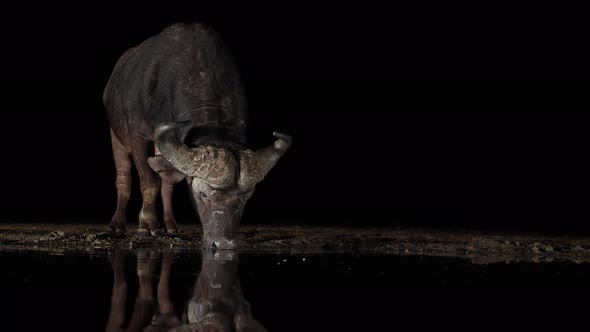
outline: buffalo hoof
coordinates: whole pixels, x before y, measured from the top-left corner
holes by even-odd
[[[158,238],[156,237],[161,237],[163,234],[163,230],[159,229],[155,229],[157,230],[151,230],[150,232],[152,236]]]
[[[106,233],[108,233],[116,235],[122,235],[126,234],[126,229],[124,228],[118,228],[114,229],[109,227],[108,229],[107,227]]]
[[[168,234],[175,235],[173,234],[178,234],[182,233],[180,229],[167,229],[166,232]]]
[[[150,235],[150,231],[147,229],[142,228],[138,228],[137,233],[138,236],[145,237],[149,237]]]

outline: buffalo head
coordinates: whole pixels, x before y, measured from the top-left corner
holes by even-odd
[[[266,175],[291,145],[291,139],[289,135],[274,132],[273,134],[277,139],[273,145],[256,151],[248,150],[231,150],[227,148],[202,145],[191,148],[178,140],[174,130],[180,125],[172,122],[159,125],[155,131],[155,142],[162,156],[177,170],[186,176],[198,214],[203,226],[203,247],[207,248],[230,249],[237,249],[239,225],[243,210],[247,201],[251,196],[257,183],[263,180]]]

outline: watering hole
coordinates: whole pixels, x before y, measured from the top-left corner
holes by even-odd
[[[306,235],[308,250],[298,243],[298,231],[274,233],[277,229],[260,228],[255,242],[248,226],[241,235],[244,241],[239,252],[205,251],[173,239],[142,240],[130,235],[120,238],[111,238],[91,228],[60,228],[60,234],[47,225],[39,225],[28,233],[16,230],[21,226],[2,227],[0,259],[3,267],[0,276],[2,300],[2,330],[119,331],[123,330],[226,331],[388,331],[414,329],[451,329],[461,331],[523,329],[547,329],[572,330],[585,321],[590,299],[590,265],[587,260],[586,245],[582,240],[533,237],[502,237],[478,234],[462,235],[470,240],[461,245],[461,237],[425,232],[408,234],[402,231],[371,233],[356,232],[354,236],[339,236],[331,240],[327,230],[314,232],[325,241],[315,245],[313,235]],[[371,252],[370,247],[385,243],[391,248]],[[363,234],[369,237],[363,245],[352,240]],[[274,245],[263,245],[270,240]]]

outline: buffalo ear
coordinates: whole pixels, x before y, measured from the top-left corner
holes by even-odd
[[[176,168],[162,156],[160,155],[156,155],[158,156],[150,157],[148,159],[148,163],[152,170],[158,173],[165,171],[177,170],[176,169]]]
[[[155,156],[147,159],[149,165],[154,171],[158,173],[162,180],[166,182],[175,184],[183,180],[187,176],[181,172],[177,169],[161,155]]]

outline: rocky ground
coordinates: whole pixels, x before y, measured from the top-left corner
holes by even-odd
[[[337,253],[417,255],[453,257],[466,258],[477,264],[484,264],[502,261],[519,261],[548,262],[555,261],[590,262],[590,238],[579,236],[543,236],[531,234],[498,234],[482,232],[384,229],[378,228],[346,228],[294,226],[243,225],[241,229],[240,244],[240,252],[272,254],[277,253],[310,254]],[[131,226],[127,235],[114,235],[105,231],[105,225],[93,224],[1,224],[0,229],[0,250],[23,251],[45,251],[57,253],[76,252],[96,252],[112,248],[173,248],[177,250],[200,250],[201,226],[197,224],[183,227],[183,233],[175,236],[165,235],[159,238],[137,236]]]

